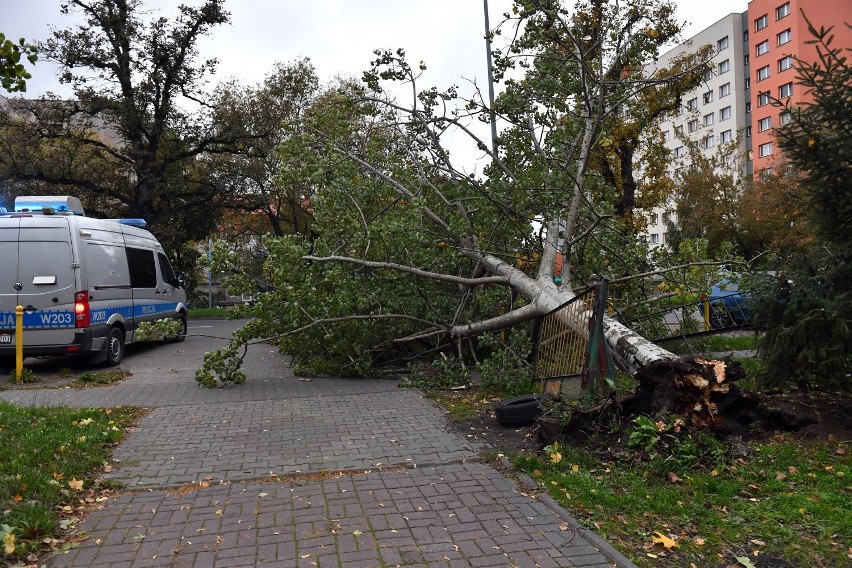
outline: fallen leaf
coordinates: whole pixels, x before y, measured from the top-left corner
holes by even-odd
[[[668,475],[670,482],[675,483],[676,483],[682,480],[673,472],[670,472]]]
[[[751,539],[750,542],[755,545],[760,546],[765,546],[766,544],[765,542],[757,539]]]
[[[6,532],[3,538],[4,552],[6,555],[10,555],[14,553],[16,548],[16,535],[10,532]]]
[[[574,466],[573,464],[571,469],[573,473],[578,473],[579,471],[579,466],[575,464]]]
[[[202,481],[199,485],[203,488],[207,488],[210,487],[210,483],[206,481]]]
[[[68,486],[72,489],[79,491],[83,489],[83,482],[84,481],[73,478],[72,479],[68,481]]]
[[[652,541],[655,543],[663,544],[664,548],[667,550],[678,546],[677,542],[658,531],[654,533],[656,536],[652,537]]]
[[[359,536],[359,535],[363,534],[360,530],[356,530],[351,533],[355,536]]]
[[[845,450],[843,447],[839,447],[835,450],[835,454],[838,455],[845,455]]]
[[[746,568],[756,568],[756,567],[747,556],[741,556],[740,557],[736,557],[737,562]]]
[[[776,476],[775,477],[777,481],[783,481],[785,478],[786,480],[787,475],[782,472],[776,472]]]
[[[221,509],[219,509],[215,511],[215,515],[219,516],[223,515],[223,510]]]
[[[704,538],[699,537],[695,537],[693,540],[696,546],[704,546],[706,542]]]

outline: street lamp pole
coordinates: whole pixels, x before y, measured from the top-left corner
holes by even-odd
[[[492,148],[494,159],[497,155],[497,139],[496,116],[494,109],[494,96],[492,55],[490,35],[490,26],[489,19],[488,0],[484,0],[484,14],[486,46],[488,81],[489,103],[489,109],[491,121],[491,128]]]

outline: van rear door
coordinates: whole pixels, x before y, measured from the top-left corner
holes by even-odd
[[[0,348],[4,345],[13,345],[13,337],[11,333],[15,327],[15,308],[18,304],[17,292],[14,287],[17,281],[18,245],[19,219],[13,218],[2,218],[0,222]]]
[[[22,222],[19,235],[17,280],[15,284],[19,289],[17,302],[25,308],[24,321],[26,346],[73,344],[75,336],[74,302],[75,286],[75,276],[69,224],[65,218],[48,218],[40,222]]]

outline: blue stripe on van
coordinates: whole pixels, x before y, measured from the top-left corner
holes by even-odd
[[[177,303],[153,303],[149,304],[139,304],[135,306],[119,306],[91,310],[90,319],[91,324],[102,324],[108,321],[113,314],[118,313],[128,320],[134,317],[148,317],[156,315],[174,314],[177,308]],[[54,311],[38,311],[34,313],[24,313],[23,323],[25,329],[57,329],[74,328],[74,312],[69,310],[58,310]],[[0,329],[14,329],[16,325],[16,312],[5,311],[0,313]]]
[[[23,322],[24,328],[38,328],[42,329],[49,328],[55,329],[70,328],[74,328],[74,313],[69,310],[57,310],[53,311],[39,311],[32,313],[23,313]],[[14,329],[16,326],[16,312],[8,311],[6,312],[0,312],[0,328],[9,329]]]
[[[177,307],[177,303],[158,303],[154,304],[138,304],[134,306],[134,317],[149,317],[153,315],[166,314],[171,314],[175,313]]]

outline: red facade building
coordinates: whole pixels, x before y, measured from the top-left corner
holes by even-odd
[[[816,47],[805,43],[815,38],[809,33],[805,16],[816,28],[834,26],[832,47],[852,48],[852,30],[844,24],[852,23],[852,0],[751,0],[748,5],[748,54],[746,63],[750,61],[749,70],[753,172],[757,175],[772,169],[779,161],[781,153],[773,134],[773,129],[787,120],[782,111],[770,103],[774,99],[795,103],[807,100],[805,89],[796,82],[795,59],[811,62],[816,59]]]

